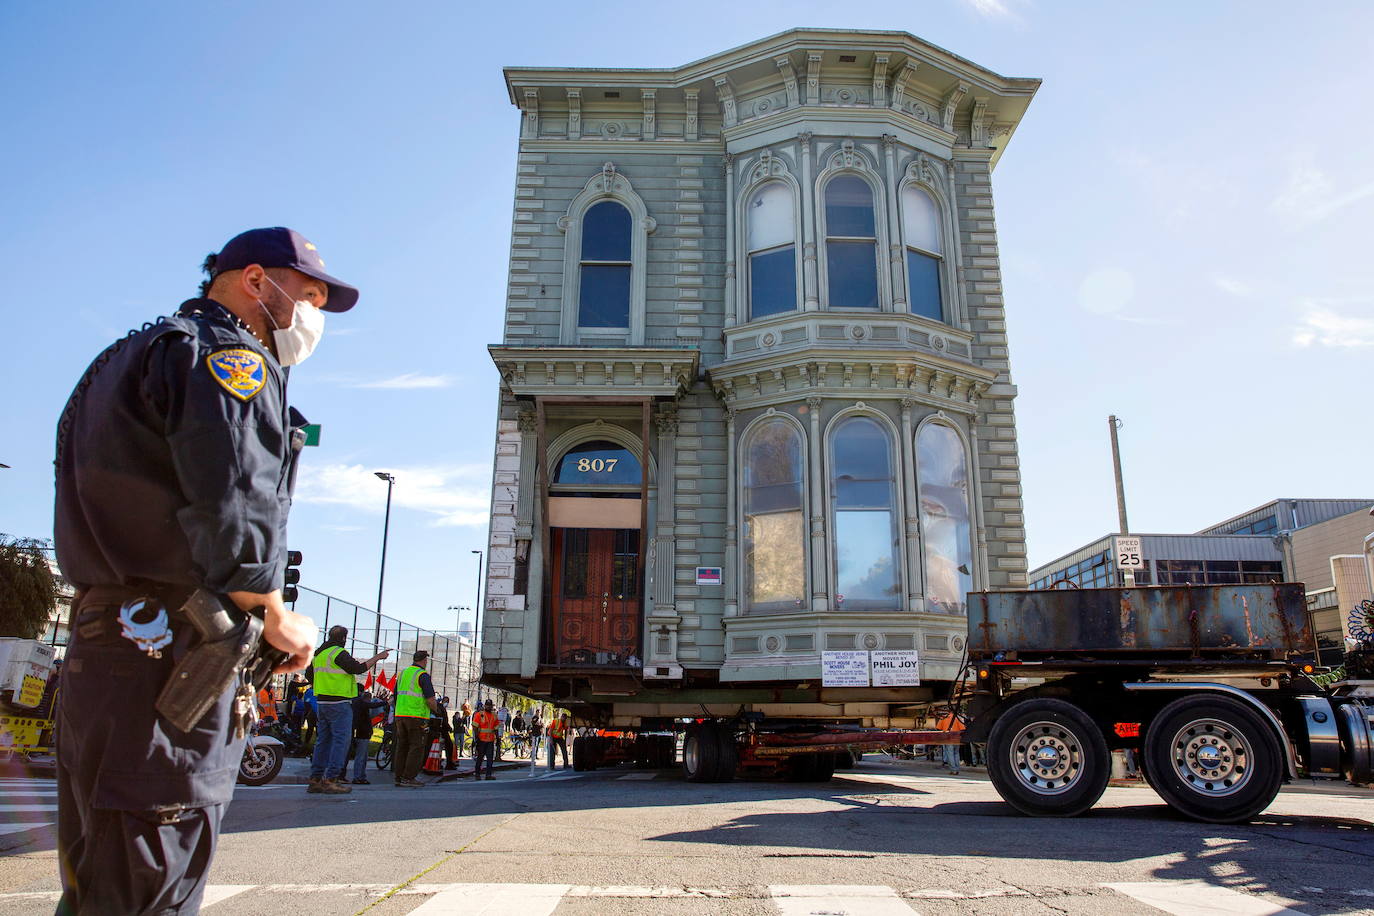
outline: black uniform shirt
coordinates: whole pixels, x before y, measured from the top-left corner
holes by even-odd
[[[66,578],[77,586],[158,583],[205,587],[214,591],[268,592],[283,587],[286,524],[296,455],[305,438],[295,430],[304,420],[286,405],[286,374],[275,358],[217,301],[196,298],[183,304],[174,317],[161,319],[111,346],[95,360],[71,396],[59,426],[56,465],[55,539],[57,558]]]

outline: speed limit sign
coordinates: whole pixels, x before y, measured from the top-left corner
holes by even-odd
[[[1115,536],[1113,549],[1116,559],[1116,568],[1126,570],[1140,569],[1144,567],[1142,553],[1141,538],[1137,536]]]

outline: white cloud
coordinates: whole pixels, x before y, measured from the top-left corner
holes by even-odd
[[[341,505],[365,512],[381,514],[386,506],[386,484],[374,475],[379,470],[386,470],[396,477],[392,492],[392,508],[408,509],[432,516],[434,526],[480,526],[488,523],[491,497],[491,469],[489,465],[431,465],[380,469],[356,465],[332,464],[319,467],[307,465],[302,468],[295,495],[296,500],[313,503]]]
[[[453,376],[444,375],[425,375],[418,373],[407,373],[399,376],[367,382],[357,382],[350,386],[356,388],[404,390],[409,389],[422,389],[445,388],[450,387],[454,382]]]
[[[1220,274],[1214,274],[1211,278],[1212,284],[1219,290],[1237,298],[1247,299],[1255,296],[1256,292],[1252,286],[1238,278]]]
[[[1078,296],[1080,306],[1088,312],[1109,317],[1128,317],[1123,313],[1134,297],[1135,283],[1132,273],[1114,266],[1096,269],[1084,277],[1079,283]]]
[[[1335,348],[1353,348],[1374,347],[1374,315],[1345,313],[1321,300],[1305,300],[1303,304],[1304,312],[1300,323],[1293,333],[1292,342],[1298,347],[1310,347],[1314,345]]]
[[[963,0],[965,5],[984,18],[1014,18],[1014,14],[1002,0]]]
[[[1304,226],[1318,222],[1351,205],[1374,195],[1374,181],[1339,194],[1339,186],[1316,162],[1312,149],[1303,149],[1295,153],[1290,163],[1286,182],[1270,206],[1273,211]]]

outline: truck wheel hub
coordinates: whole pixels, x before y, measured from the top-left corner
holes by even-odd
[[[1073,733],[1057,723],[1036,721],[1022,728],[1011,745],[1011,762],[1013,771],[1020,782],[1037,793],[1046,794],[1060,794],[1074,784],[1081,770],[1082,760],[1080,744]]]
[[[1178,730],[1172,743],[1174,768],[1178,776],[1195,792],[1212,797],[1226,796],[1238,792],[1250,779],[1249,761],[1253,755],[1248,740],[1228,723],[1213,719],[1200,719],[1188,723]]]

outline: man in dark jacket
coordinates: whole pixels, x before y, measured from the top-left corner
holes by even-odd
[[[353,744],[350,750],[350,755],[354,761],[352,785],[365,785],[371,783],[366,777],[366,768],[374,726],[373,719],[378,712],[387,709],[388,700],[375,698],[371,692],[364,692],[352,699],[353,733]]]

